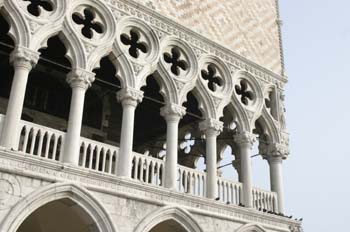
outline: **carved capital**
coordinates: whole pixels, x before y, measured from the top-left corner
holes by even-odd
[[[138,90],[130,87],[126,87],[122,89],[117,93],[117,98],[119,102],[121,102],[123,106],[126,105],[131,105],[135,107],[136,107],[138,103],[142,102],[143,96],[144,95],[143,91]]]
[[[16,68],[24,68],[30,70],[36,65],[40,57],[40,53],[34,51],[24,47],[19,46],[15,48],[15,50],[11,53],[10,57],[10,61],[14,66]]]
[[[205,132],[206,133],[216,133],[214,134],[219,135],[223,130],[223,122],[220,121],[215,119],[209,118],[200,123],[199,126],[200,130]]]
[[[269,161],[281,161],[287,158],[289,154],[289,147],[283,144],[277,143],[273,143],[275,144],[264,145],[263,149],[259,152],[262,153],[263,158],[268,160]]]
[[[256,135],[253,134],[249,132],[242,132],[234,135],[234,139],[235,143],[239,145],[240,146],[247,146],[252,147],[254,143],[256,140]]]
[[[72,87],[70,88],[82,88],[86,90],[87,89],[91,86],[92,83],[95,79],[95,74],[91,72],[87,71],[83,69],[73,69],[67,76],[67,80],[66,78],[67,83]]]
[[[180,120],[186,113],[186,108],[182,106],[172,103],[170,103],[165,106],[161,108],[161,113],[160,111],[161,116],[163,116],[167,121],[170,120]]]

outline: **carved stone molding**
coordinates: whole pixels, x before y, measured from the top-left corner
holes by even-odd
[[[235,135],[234,136],[234,140],[239,146],[243,146],[247,145],[251,147],[252,147],[254,143],[256,140],[256,135],[253,134],[249,132],[242,132]]]
[[[21,195],[21,187],[19,182],[15,176],[10,174],[8,174],[2,173],[4,174],[0,174],[0,210],[5,209],[9,206],[9,202],[12,202],[14,197],[20,197]]]
[[[95,74],[91,72],[81,69],[75,69],[69,73],[66,80],[69,85],[73,88],[77,88],[76,87],[85,89],[85,90],[89,88],[94,80],[95,80]]]
[[[209,118],[203,121],[199,124],[199,127],[201,131],[206,131],[204,132],[212,131],[216,133],[217,135],[221,133],[223,130],[223,122],[220,121],[215,119]]]
[[[173,120],[171,119],[177,120],[181,119],[186,113],[186,108],[182,106],[176,104],[170,103],[165,106],[161,108],[161,116],[162,116],[167,120]]]
[[[143,98],[143,92],[139,90],[129,87],[128,87],[121,89],[117,94],[117,98],[119,102],[120,102],[124,105],[131,105],[135,107],[137,106],[137,104],[141,102]]]
[[[36,52],[24,47],[20,46],[19,46],[15,48],[15,49],[11,54],[10,58],[10,62],[13,63],[13,64],[15,68],[19,67],[24,68],[30,70],[36,65],[40,57],[40,53]]]
[[[278,143],[274,143],[274,144],[259,146],[260,152],[263,156],[263,158],[269,160],[274,160],[278,159],[283,160],[287,158],[289,154],[289,147],[283,144]]]

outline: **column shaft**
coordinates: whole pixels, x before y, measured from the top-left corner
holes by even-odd
[[[10,149],[18,150],[18,146],[20,134],[20,123],[23,107],[24,102],[27,83],[30,70],[35,66],[39,58],[39,53],[37,53],[22,47],[17,47],[11,55],[11,62],[14,66],[14,75],[12,83],[10,95],[8,103],[6,115],[4,123],[1,134],[0,142],[0,146]]]
[[[117,172],[118,176],[127,177],[131,178],[132,162],[132,155],[133,143],[134,123],[135,109],[136,105],[128,104],[123,104],[123,110],[122,123],[120,143],[120,147],[118,159]]]
[[[284,213],[284,198],[283,183],[282,164],[282,159],[278,157],[274,158],[273,157],[268,160],[270,168],[270,179],[271,191],[275,192],[277,193],[278,203],[277,201],[278,208],[278,212],[280,213]]]
[[[167,147],[165,170],[165,187],[173,189],[177,188],[176,182],[177,184],[177,174],[178,152],[178,125],[180,118],[175,116],[174,118],[167,118],[167,140],[166,149]]]
[[[256,139],[254,135],[248,132],[243,132],[238,134],[234,137],[235,141],[239,147],[240,157],[240,179],[242,182],[242,187],[241,202],[247,207],[253,207],[252,182],[252,177],[251,156],[251,152],[253,144]]]
[[[207,179],[206,183],[207,187],[207,197],[212,199],[216,198],[218,193],[217,178],[217,133],[213,131],[208,130],[206,134],[206,161]]]
[[[59,158],[64,162],[74,165],[78,165],[79,164],[81,132],[82,123],[84,106],[85,94],[86,90],[90,87],[94,79],[95,74],[82,69],[74,69],[67,77],[67,81],[70,85],[72,89],[72,94],[70,108],[69,118],[68,123],[67,132],[65,136],[63,155],[64,156]]]
[[[168,104],[161,109],[161,114],[165,119],[167,123],[167,135],[166,150],[165,173],[165,177],[164,179],[165,183],[165,187],[175,190],[177,189],[177,180],[178,174],[177,170],[178,160],[178,128],[179,122],[183,115],[185,115],[186,111],[184,107],[171,103]]]
[[[85,89],[80,87],[72,87],[72,95],[70,109],[67,133],[65,137],[64,157],[63,162],[68,163],[75,165],[78,165],[79,161],[80,147],[80,139],[82,123],[85,95]]]
[[[243,204],[247,207],[252,207],[253,205],[252,192],[252,172],[250,155],[251,151],[251,146],[248,144],[241,144],[240,150],[241,158],[241,175],[240,179],[242,180],[243,188],[243,196],[242,194],[243,200]]]

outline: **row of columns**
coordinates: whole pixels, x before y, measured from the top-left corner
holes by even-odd
[[[10,149],[17,150],[20,136],[20,123],[29,71],[37,64],[40,54],[22,47],[17,47],[10,57],[15,70],[6,116],[0,140],[0,146]],[[80,149],[80,137],[82,122],[84,105],[85,93],[94,80],[95,73],[80,69],[74,69],[67,77],[67,81],[72,89],[72,94],[68,125],[66,136],[62,161],[74,165],[78,165]],[[117,164],[117,175],[121,177],[130,178],[132,167],[132,153],[135,110],[138,104],[142,101],[143,95],[142,91],[127,87],[117,92],[117,98],[121,102],[123,109],[120,149]],[[169,103],[161,109],[161,115],[165,118],[167,125],[167,139],[165,169],[165,187],[175,190],[177,185],[178,145],[178,129],[181,118],[185,115],[186,109],[179,105]],[[208,198],[215,199],[218,193],[217,178],[217,137],[222,130],[223,126],[222,122],[214,119],[207,119],[200,124],[200,129],[204,132],[206,139],[206,155],[207,175],[206,182]],[[240,159],[240,180],[243,186],[243,204],[247,207],[253,207],[252,191],[251,150],[256,137],[248,131],[234,135],[234,140],[239,145]],[[282,161],[281,156],[275,155],[267,158],[270,166],[271,190],[278,194],[278,202],[279,212],[283,212],[283,193],[282,170]]]

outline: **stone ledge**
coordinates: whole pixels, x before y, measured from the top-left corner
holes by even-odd
[[[192,213],[243,223],[254,222],[262,224],[269,229],[280,231],[289,231],[288,227],[297,227],[302,224],[294,220],[274,215],[267,214],[254,209],[250,209],[232,205],[228,205],[211,200],[192,196],[188,194],[175,192],[164,188],[148,185],[137,181],[119,178],[115,176],[91,171],[81,168],[63,164],[57,161],[51,161],[11,151],[0,151],[0,171],[39,179],[51,182],[72,182],[82,185],[92,191],[118,196],[161,206],[168,205],[175,205],[183,207]]]

